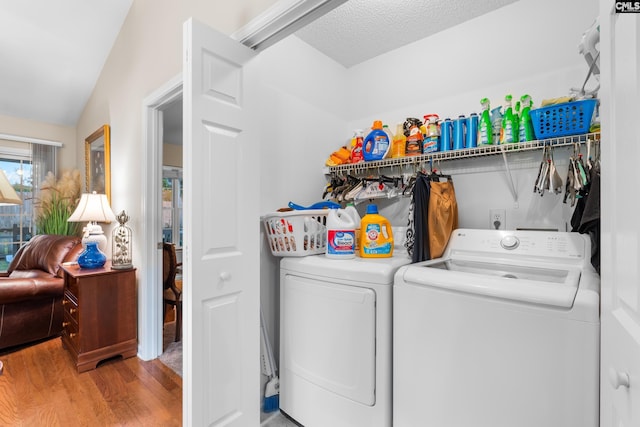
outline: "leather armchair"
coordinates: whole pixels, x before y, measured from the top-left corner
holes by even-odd
[[[72,236],[46,235],[36,235],[17,251],[6,272],[0,274],[0,350],[58,335],[62,332],[64,281],[60,263],[75,261],[83,249],[80,238]]]

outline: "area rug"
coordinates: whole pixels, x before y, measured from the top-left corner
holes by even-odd
[[[175,322],[169,322],[164,324],[163,343],[164,352],[159,356],[159,360],[168,367],[182,377],[182,341],[174,342],[175,334]]]

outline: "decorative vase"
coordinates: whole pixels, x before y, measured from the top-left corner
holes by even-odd
[[[85,249],[78,257],[78,265],[82,268],[98,268],[104,266],[107,258],[105,254],[98,249],[98,242],[94,241],[87,241]]]
[[[132,262],[132,230],[125,224],[130,218],[123,209],[123,211],[115,217],[120,224],[112,231],[112,260],[111,265],[112,269],[129,269],[133,267]]]

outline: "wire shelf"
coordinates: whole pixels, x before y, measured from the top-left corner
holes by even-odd
[[[325,173],[344,172],[355,172],[353,173],[365,172],[369,170],[389,167],[417,165],[430,161],[453,160],[502,154],[506,154],[541,149],[546,146],[558,147],[579,144],[584,144],[588,141],[596,142],[600,142],[600,132],[594,132],[585,134],[575,135],[516,143],[497,145],[488,145],[467,149],[452,150],[432,153],[415,156],[404,157],[357,163],[325,167]]]

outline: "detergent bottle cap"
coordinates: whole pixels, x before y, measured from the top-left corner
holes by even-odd
[[[512,96],[513,95],[509,94],[505,96],[505,101],[510,102],[512,101]]]
[[[382,129],[382,121],[378,120],[375,120],[373,123],[372,129]]]
[[[366,214],[378,214],[378,208],[376,204],[369,204],[367,207]]]
[[[489,99],[485,97],[480,100],[481,105],[486,108],[489,108]]]

